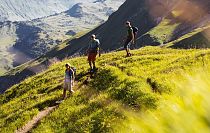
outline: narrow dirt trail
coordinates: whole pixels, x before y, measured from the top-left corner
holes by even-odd
[[[19,129],[14,132],[16,133],[26,133],[30,132],[33,128],[37,126],[42,119],[47,116],[52,112],[58,108],[59,104],[63,101],[56,101],[55,106],[48,107],[44,110],[40,112],[35,116],[34,116],[32,120],[29,121],[26,125]],[[75,90],[79,90],[78,89],[83,87],[79,86],[78,87],[78,82],[76,82],[74,83],[77,89]]]
[[[14,132],[17,133],[26,133],[30,131],[36,126],[37,126],[40,121],[54,110],[59,106],[57,105],[55,106],[49,107],[42,111],[37,114],[37,116],[36,116],[24,126],[20,129]]]

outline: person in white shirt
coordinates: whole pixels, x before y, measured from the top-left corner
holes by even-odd
[[[72,84],[73,85],[72,81],[73,83],[74,74],[74,70],[72,70],[71,66],[68,62],[66,65],[65,63],[66,70],[65,71],[64,86],[63,95],[63,99],[67,98],[66,97],[66,91],[68,90],[71,92],[69,93],[74,93],[73,88]]]

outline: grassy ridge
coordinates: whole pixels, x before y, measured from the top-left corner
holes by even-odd
[[[208,48],[209,46],[209,42],[208,38],[209,38],[207,34],[208,34],[210,27],[209,23],[208,25],[205,26],[201,28],[198,28],[194,30],[187,34],[186,34],[179,38],[166,44],[165,47],[182,48]]]
[[[80,58],[70,59],[63,62],[54,64],[46,71],[28,79],[19,84],[14,86],[4,94],[0,96],[0,119],[0,132],[12,132],[21,127],[40,111],[47,107],[54,105],[57,100],[62,96],[64,66],[65,62],[69,62],[78,68],[79,82],[75,87],[76,93],[59,105],[58,109],[44,119],[32,132],[116,132],[129,130],[130,131],[139,131],[135,129],[147,128],[144,130],[153,131],[149,125],[145,124],[147,121],[147,117],[152,117],[150,122],[153,122],[153,115],[164,122],[164,118],[161,114],[165,114],[161,110],[170,110],[166,107],[173,105],[177,101],[172,99],[178,99],[179,95],[180,86],[174,81],[178,81],[180,74],[184,73],[191,74],[197,68],[209,66],[210,54],[210,50],[178,50],[154,47],[148,47],[133,51],[135,55],[129,58],[124,58],[124,52],[109,53],[98,59],[99,70],[97,76],[92,80],[88,80],[88,84],[84,85],[83,83],[86,79],[85,73],[88,71],[88,65],[85,57]],[[140,114],[144,114],[141,120],[135,118]],[[163,101],[169,101],[165,106]],[[159,128],[155,128],[158,130],[163,130]],[[148,114],[148,110],[152,115]],[[170,127],[170,123],[166,124]],[[164,125],[159,124],[164,128]],[[130,113],[134,111],[136,113]],[[157,125],[152,124],[156,127]]]

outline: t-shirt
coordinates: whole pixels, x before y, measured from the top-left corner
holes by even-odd
[[[95,52],[93,53],[98,52],[100,44],[100,41],[97,39],[93,40],[91,40],[89,46],[90,53],[91,52]]]
[[[73,78],[73,74],[72,70],[66,70],[65,73],[65,82],[71,82],[72,78]]]
[[[128,27],[127,33],[127,37],[131,39],[132,39],[133,31],[132,27]]]

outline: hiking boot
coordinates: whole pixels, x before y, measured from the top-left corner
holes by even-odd
[[[130,53],[126,55],[126,57],[130,57],[132,55]]]
[[[94,70],[98,69],[94,66],[93,69]]]
[[[95,72],[99,69],[95,67],[93,69],[94,73]]]

